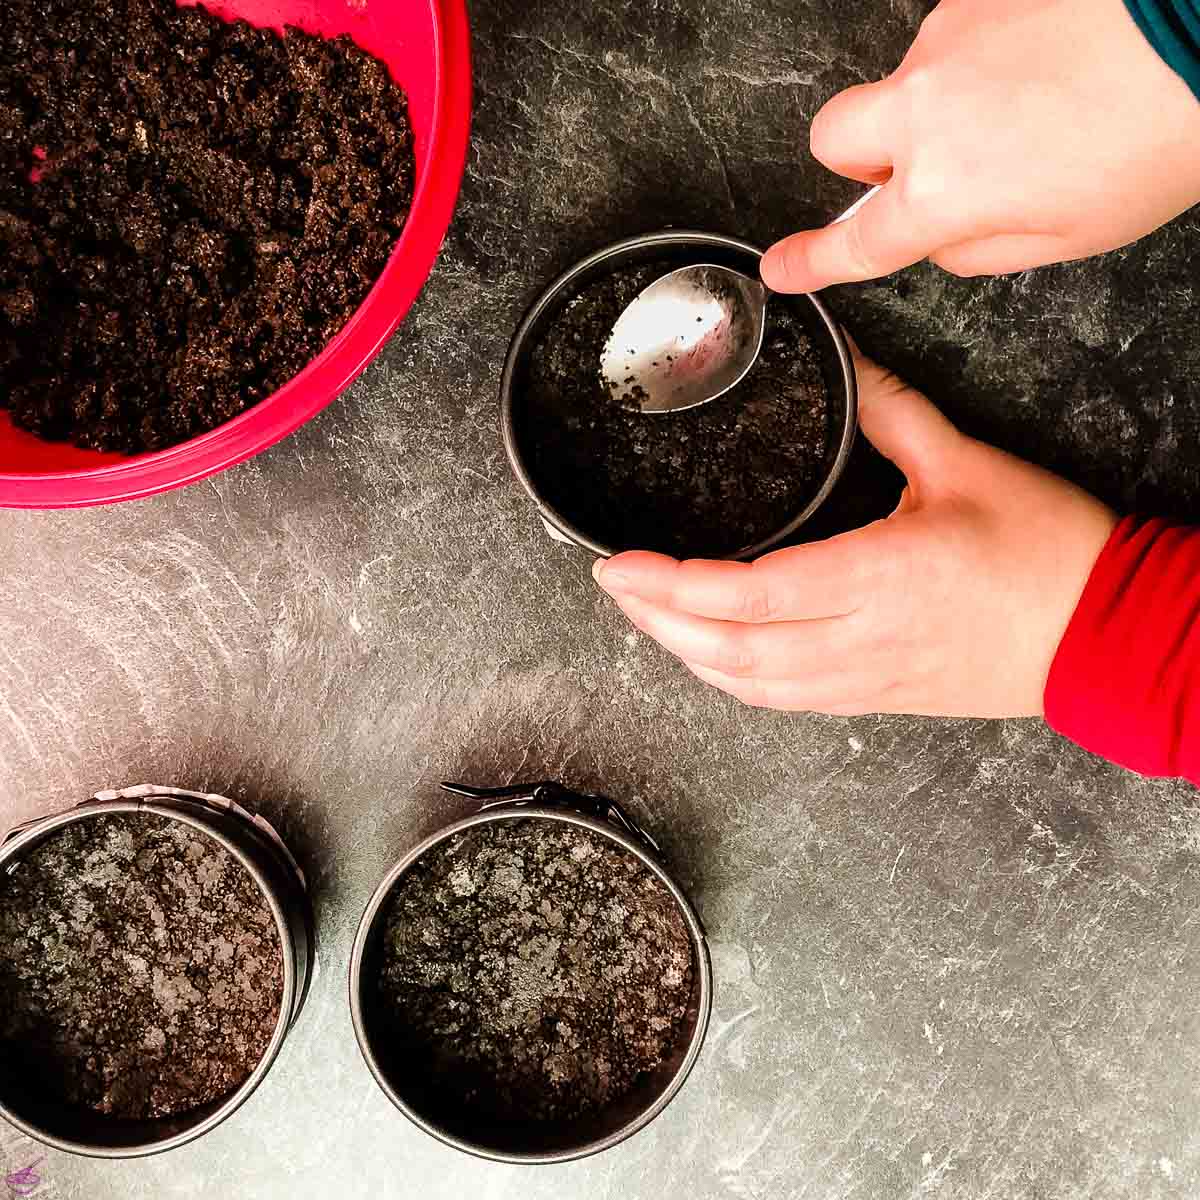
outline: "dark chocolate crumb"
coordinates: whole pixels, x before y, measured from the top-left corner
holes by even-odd
[[[831,437],[831,412],[820,364],[806,332],[785,299],[771,299],[762,356],[748,377],[723,398],[687,411],[645,414],[633,410],[601,380],[600,355],[621,312],[649,283],[685,263],[662,262],[623,269],[588,285],[553,318],[533,352],[525,379],[519,382],[516,410],[517,438],[531,477],[549,503],[580,530],[613,550],[648,549],[680,556],[719,556],[736,554],[777,533],[804,509],[825,476]]]
[[[405,97],[382,63],[343,37],[331,42],[289,28],[285,37],[164,0],[8,0],[0,26],[0,401],[17,425],[44,438],[128,453],[160,449],[214,428],[270,394],[298,373],[346,323],[379,276],[407,218],[414,182],[413,148]]]
[[[483,1120],[564,1122],[609,1106],[670,1057],[685,1032],[694,972],[691,942],[680,909],[660,880],[630,853],[588,831],[552,822],[528,820],[480,826],[457,836],[431,851],[403,878],[389,904],[379,994],[394,1037],[410,1063],[426,1063],[441,1095]]]
[[[243,867],[217,842],[187,825],[149,814],[113,814],[70,825],[40,844],[0,881],[0,1046],[55,1098],[120,1119],[148,1119],[180,1114],[226,1095],[240,1085],[258,1065],[277,1027],[282,995],[282,955],[274,919],[264,895]]]

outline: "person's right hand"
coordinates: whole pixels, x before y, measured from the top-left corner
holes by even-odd
[[[777,292],[810,292],[832,284],[877,278],[926,258],[957,275],[1001,274],[1097,254],[1135,241],[1200,201],[1200,102],[1148,43],[1120,0],[944,0],[928,18],[900,68],[884,82],[857,87],[837,95],[816,115],[811,132],[813,154],[832,170],[858,181],[887,184],[853,219],[826,229],[796,234],[773,247],[762,261],[763,280]]]

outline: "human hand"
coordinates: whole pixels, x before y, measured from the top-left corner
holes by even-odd
[[[837,95],[818,113],[811,127],[812,152],[824,165],[849,178],[886,186],[854,218],[826,229],[796,234],[773,247],[762,261],[763,280],[777,292],[810,292],[832,284],[877,278],[926,258],[958,275],[1000,274],[1101,253],[1135,241],[1200,201],[1200,104],[1187,86],[1159,57],[1119,0],[944,0],[925,22],[901,67],[884,82],[856,87]]]
[[[751,564],[696,560],[685,562],[646,552],[625,553],[595,565],[596,580],[634,624],[684,661],[696,676],[754,706],[849,715],[877,712],[986,717],[1039,716],[1051,663],[1095,562],[1117,520],[1105,506],[1064,480],[959,433],[924,396],[861,356],[856,359],[860,383],[862,429],[871,442],[904,472],[908,485],[892,517],[830,540],[777,551]]]

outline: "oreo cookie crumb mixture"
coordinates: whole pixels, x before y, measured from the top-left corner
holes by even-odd
[[[481,1119],[504,1121],[564,1122],[607,1107],[670,1057],[685,1033],[694,969],[689,931],[669,890],[632,855],[584,829],[542,820],[478,826],[433,849],[402,879],[389,903],[379,995],[396,1043],[428,1069],[445,1101]]]
[[[0,26],[0,401],[17,425],[44,438],[128,453],[161,449],[214,428],[270,394],[300,371],[346,323],[380,274],[407,218],[415,175],[406,98],[381,62],[343,37],[331,42],[290,28],[285,37],[164,0],[7,0]]]
[[[214,840],[188,826],[152,815],[124,814],[97,818],[69,826],[39,845],[0,881],[0,1053],[58,1099],[118,1118],[151,1119],[183,1113],[232,1092],[252,1073],[268,1047],[279,1017],[283,983],[281,950],[274,920],[265,898],[246,870]]]
[[[516,432],[528,470],[547,501],[582,532],[615,550],[650,549],[678,556],[734,555],[773,535],[801,513],[825,477],[831,435],[828,397],[819,361],[801,322],[784,299],[770,302],[762,356],[745,380],[722,398],[692,409],[671,413],[633,412],[601,379],[600,357],[616,319],[642,290],[683,262],[658,262],[619,270],[588,285],[552,319],[531,354],[529,369],[517,397]]]

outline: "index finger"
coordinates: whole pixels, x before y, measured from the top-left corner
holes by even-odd
[[[625,594],[665,607],[711,619],[756,623],[804,620],[843,616],[858,610],[868,591],[872,562],[867,529],[828,540],[777,551],[749,564],[695,559],[681,562],[664,555],[638,551],[624,553],[597,565],[594,576],[601,587],[615,598]]]

